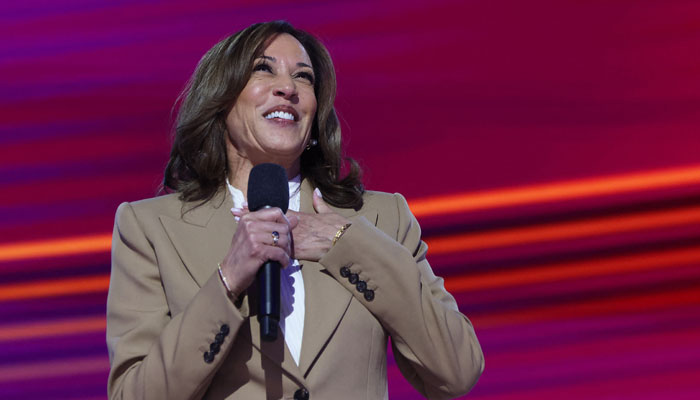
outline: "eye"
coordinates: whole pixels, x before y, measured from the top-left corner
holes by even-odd
[[[314,84],[314,77],[311,73],[307,72],[300,72],[295,75],[298,77],[308,80],[310,84]]]
[[[263,62],[255,66],[253,70],[255,73],[255,71],[259,71],[272,72],[272,68],[266,63]]]

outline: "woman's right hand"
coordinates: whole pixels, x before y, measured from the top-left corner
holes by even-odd
[[[222,272],[231,289],[237,297],[247,289],[253,281],[258,270],[262,264],[268,260],[278,261],[284,268],[289,265],[292,252],[291,232],[298,222],[296,216],[288,219],[279,208],[269,208],[246,213],[241,216],[229,250],[221,265]],[[278,245],[274,245],[274,237],[272,233],[276,231],[279,235]]]

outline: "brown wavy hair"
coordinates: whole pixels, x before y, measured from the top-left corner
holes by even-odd
[[[250,78],[255,59],[261,56],[267,44],[279,34],[286,33],[296,38],[304,47],[310,57],[316,78],[314,88],[317,104],[317,109],[310,136],[319,142],[302,153],[300,163],[302,176],[321,190],[325,201],[337,207],[358,209],[363,205],[362,196],[364,189],[361,180],[361,169],[354,159],[343,157],[340,126],[334,107],[336,91],[336,81],[333,63],[327,50],[316,38],[284,21],[274,21],[255,24],[222,40],[209,50],[199,62],[193,75],[175,105],[180,105],[175,123],[174,138],[169,160],[164,172],[163,187],[164,192],[179,192],[182,200],[207,202],[225,185],[228,163],[225,140],[227,132],[225,121],[227,115]],[[343,161],[347,162],[348,170],[345,176],[341,178],[341,168]]]

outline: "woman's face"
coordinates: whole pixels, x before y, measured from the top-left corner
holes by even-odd
[[[247,84],[240,94],[226,119],[229,141],[238,155],[248,159],[255,165],[262,162],[275,162],[286,167],[298,160],[308,141],[317,106],[314,90],[314,73],[309,56],[301,43],[289,34],[280,34],[271,41],[260,58],[255,60],[252,74]]]

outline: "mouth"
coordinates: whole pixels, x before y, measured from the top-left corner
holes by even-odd
[[[270,109],[263,114],[263,117],[268,120],[289,121],[295,122],[299,120],[299,115],[297,111],[293,107],[280,105],[282,106],[276,106]]]

